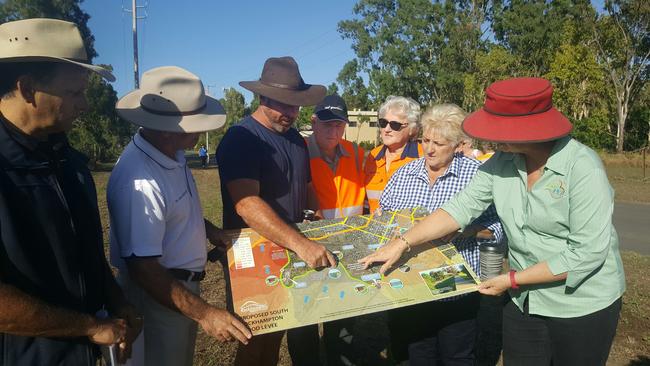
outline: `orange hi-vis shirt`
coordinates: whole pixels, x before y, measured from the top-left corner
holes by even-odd
[[[365,163],[366,191],[370,212],[373,213],[379,206],[379,200],[383,191],[391,176],[401,167],[410,162],[424,155],[421,145],[415,141],[409,141],[406,145],[399,159],[392,161],[387,172],[386,169],[386,159],[385,155],[387,147],[384,144],[375,148],[369,153]]]
[[[333,169],[322,157],[313,137],[307,140],[310,157],[310,166],[313,186],[319,202],[319,208],[324,218],[329,219],[362,214],[365,197],[365,178],[362,166],[364,155],[364,149],[346,140],[341,140],[338,147],[337,155],[338,159]]]

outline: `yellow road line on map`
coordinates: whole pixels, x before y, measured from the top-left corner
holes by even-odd
[[[367,221],[364,225],[356,227],[352,226],[346,224],[347,218],[343,222],[335,224],[345,226],[350,228],[324,235],[325,236],[309,238],[311,240],[322,240],[334,235],[337,235],[356,230],[362,231],[364,230],[361,229],[366,227],[370,224],[370,220]]]
[[[386,225],[386,227],[382,236],[382,240],[383,239],[389,240],[390,238],[386,236],[387,234],[388,236],[387,231],[391,229],[389,228],[393,223],[394,219],[395,221],[396,212],[393,212],[391,217],[388,221]]]
[[[343,221],[335,223],[328,225],[310,229],[301,232],[304,233],[305,233],[318,230],[325,228],[333,227],[339,225],[347,223],[348,217],[344,217]]]

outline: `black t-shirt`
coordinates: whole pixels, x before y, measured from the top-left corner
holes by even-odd
[[[305,142],[296,129],[291,128],[286,133],[281,134],[267,128],[248,115],[239,123],[228,130],[217,148],[216,155],[220,175],[223,204],[223,227],[229,229],[248,227],[241,217],[236,213],[234,205],[226,188],[226,183],[239,179],[252,179],[260,182],[260,196],[286,223],[302,222],[303,210],[307,208],[307,186],[311,179],[308,153]]]

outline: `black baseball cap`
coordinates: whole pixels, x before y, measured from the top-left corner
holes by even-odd
[[[327,121],[340,121],[349,122],[348,117],[348,113],[346,104],[344,100],[336,94],[326,96],[315,108],[314,112],[320,121],[326,122]]]

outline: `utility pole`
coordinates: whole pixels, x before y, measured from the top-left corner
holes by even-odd
[[[139,89],[139,81],[138,58],[138,54],[137,31],[137,11],[136,0],[132,0],[132,19],[133,41],[134,63],[134,79],[135,89]]]
[[[146,18],[146,14],[142,17],[137,17],[137,8],[145,8],[148,4],[141,6],[137,6],[137,0],[132,0],[132,6],[130,10],[124,8],[123,11],[130,12],[132,13],[132,23],[133,43],[134,65],[134,83],[135,89],[139,89],[139,69],[138,48],[137,25],[137,20]]]

